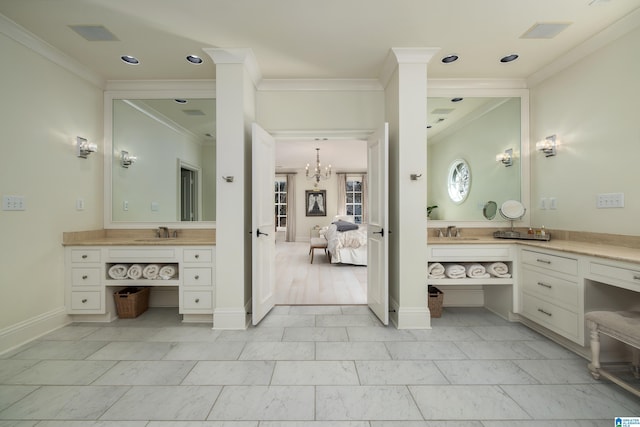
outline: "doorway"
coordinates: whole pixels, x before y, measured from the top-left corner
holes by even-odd
[[[180,211],[179,213],[180,221],[199,221],[199,179],[200,169],[183,162],[179,160],[179,201]]]

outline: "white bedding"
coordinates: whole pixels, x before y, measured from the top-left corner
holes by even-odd
[[[367,265],[367,229],[366,225],[359,225],[358,229],[344,232],[338,232],[335,224],[331,224],[325,232],[325,236],[328,242],[328,248],[331,258],[331,263],[341,263],[359,265]]]

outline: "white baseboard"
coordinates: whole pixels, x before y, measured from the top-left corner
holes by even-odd
[[[185,323],[207,323],[212,324],[213,320],[213,315],[211,314],[183,314],[183,317],[182,322]]]
[[[65,308],[59,308],[0,330],[0,355],[38,338],[48,333],[71,323],[72,321]]]
[[[425,303],[425,306],[409,307],[400,307],[398,311],[398,322],[396,326],[399,329],[431,329],[431,321],[430,312]]]
[[[215,308],[213,316],[213,329],[222,330],[242,330],[247,329],[249,316],[248,318],[246,307],[241,309],[235,308]]]

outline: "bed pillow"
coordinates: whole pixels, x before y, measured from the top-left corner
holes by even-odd
[[[343,221],[348,222],[355,223],[355,219],[353,215],[338,215],[334,216],[332,224],[338,221]]]
[[[358,229],[358,225],[354,223],[340,220],[332,223],[336,225],[337,231],[341,232],[353,230],[357,230]]]

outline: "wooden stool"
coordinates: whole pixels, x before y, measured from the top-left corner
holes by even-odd
[[[325,237],[312,237],[310,240],[310,248],[309,253],[311,256],[310,262],[312,265],[314,256],[314,250],[317,249],[323,249],[325,253],[326,256],[327,252],[327,247],[328,243]]]
[[[588,367],[592,375],[595,379],[599,379],[601,376],[615,383],[630,392],[640,397],[640,389],[608,370],[602,368],[600,362],[600,334],[603,334],[631,346],[632,350],[632,356],[631,369],[633,374],[636,379],[640,379],[640,312],[628,311],[620,311],[616,312],[606,311],[595,311],[586,313],[585,318],[590,329],[592,360]]]

